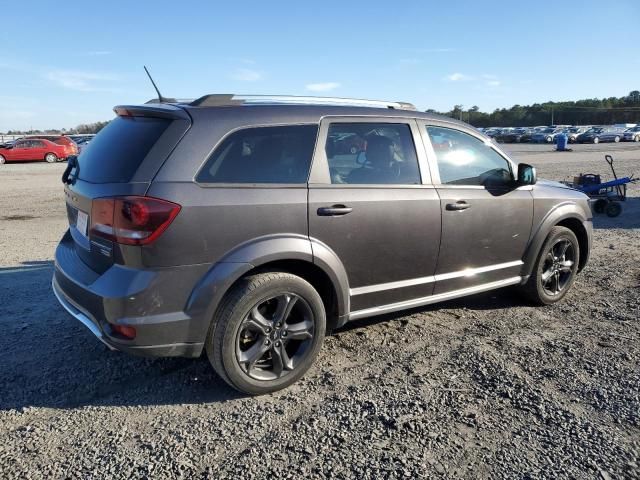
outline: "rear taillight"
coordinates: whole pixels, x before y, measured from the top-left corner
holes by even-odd
[[[164,200],[150,197],[132,196],[104,198],[94,199],[92,203],[90,234],[104,238],[121,244],[132,245],[145,245],[154,241],[163,233],[180,211],[180,205]]]
[[[131,326],[125,325],[110,324],[112,330],[128,339],[134,339],[137,333],[135,328]]]

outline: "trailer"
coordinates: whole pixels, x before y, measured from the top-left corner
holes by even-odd
[[[584,193],[590,197],[592,204],[593,211],[597,213],[605,213],[610,217],[618,217],[622,211],[622,202],[626,201],[627,195],[627,184],[636,182],[640,179],[632,177],[624,177],[618,178],[613,165],[613,159],[611,155],[605,155],[605,160],[609,165],[613,174],[614,180],[606,182],[601,181],[600,175],[591,173],[575,176],[573,182],[561,182]]]

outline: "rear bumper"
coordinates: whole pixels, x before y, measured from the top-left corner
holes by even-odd
[[[100,275],[88,268],[77,255],[72,241],[67,233],[56,250],[54,275],[52,281],[52,288],[59,302],[67,312],[91,331],[97,338],[111,349],[144,356],[174,356],[197,357],[201,354],[209,322],[202,318],[194,318],[183,311],[191,290],[207,269],[207,265],[198,265],[150,270],[140,270],[114,265]],[[130,340],[114,331],[110,325],[127,325],[136,328],[136,337]]]

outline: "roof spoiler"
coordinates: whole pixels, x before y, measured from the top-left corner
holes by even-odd
[[[151,117],[158,118],[181,119],[190,120],[190,117],[185,110],[174,105],[162,103],[157,103],[153,105],[149,104],[141,105],[119,105],[113,108],[113,110],[117,116],[124,117]]]

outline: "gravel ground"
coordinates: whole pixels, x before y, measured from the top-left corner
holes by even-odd
[[[0,170],[0,404],[0,478],[298,478],[302,477],[361,478],[640,478],[640,185],[635,186],[621,218],[596,217],[592,261],[578,279],[573,291],[560,305],[543,308],[528,307],[509,288],[427,308],[356,322],[328,337],[316,366],[298,383],[285,391],[257,398],[244,397],[227,387],[213,372],[206,359],[142,359],[108,351],[58,306],[50,289],[52,251],[65,229],[64,201],[59,176],[65,166],[35,163],[4,165]],[[620,174],[640,173],[640,148],[634,144],[576,146],[572,153],[551,153],[551,146],[509,145],[515,159],[537,165],[540,177],[562,180],[581,172],[609,173],[602,155],[609,152],[615,156]]]

